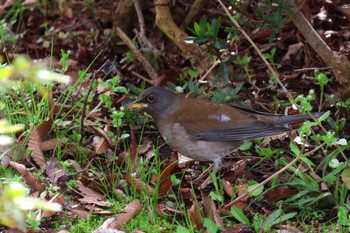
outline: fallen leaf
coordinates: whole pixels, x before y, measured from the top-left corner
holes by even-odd
[[[147,138],[145,138],[142,140],[142,144],[138,147],[138,154],[142,154],[146,153],[152,146],[152,142],[153,143],[151,139]]]
[[[247,190],[249,185],[246,183],[244,184],[242,184],[238,186],[237,196],[239,197],[249,192]],[[246,196],[240,199],[240,201],[244,202],[248,200],[249,196],[250,195],[246,195]]]
[[[109,218],[98,228],[91,233],[121,233],[125,233],[124,231],[116,230],[115,227],[114,227],[117,221],[117,219],[115,218]]]
[[[54,139],[49,139],[41,142],[41,147],[43,152],[48,151],[50,151],[58,147],[59,146],[64,144],[64,139],[52,138]]]
[[[197,201],[193,201],[192,199],[192,205],[191,207],[188,211],[189,216],[191,221],[195,226],[196,230],[202,230],[203,228],[203,224],[200,207],[199,208],[199,203]]]
[[[9,164],[12,167],[19,173],[21,174],[24,180],[27,184],[27,185],[33,189],[38,191],[40,193],[44,191],[45,187],[45,185],[35,178],[35,176],[30,172],[27,169],[24,165],[16,162],[10,161]]]
[[[106,153],[110,147],[110,146],[106,139],[102,137],[99,136],[95,136],[93,139],[92,146],[94,147],[95,151],[96,154],[101,155]]]
[[[129,174],[125,174],[124,177],[128,184],[134,187],[138,192],[139,193],[143,193],[147,192],[148,193],[152,196],[154,192],[154,189],[145,183],[141,180]]]
[[[39,135],[40,139],[40,141],[43,141],[48,134],[52,128],[53,122],[51,119],[47,119],[49,120],[44,121],[37,127],[37,131]]]
[[[234,226],[227,229],[221,232],[224,233],[233,233],[248,232],[244,230],[245,226],[246,225],[241,224],[238,224],[234,225]]]
[[[45,168],[45,172],[48,176],[51,183],[56,184],[58,179],[64,176],[66,176],[69,174],[66,174],[60,164],[59,165],[56,158],[51,158],[52,161],[48,161],[46,166]]]
[[[78,190],[80,191],[83,196],[88,196],[92,198],[94,198],[100,201],[100,200],[105,202],[106,198],[103,194],[96,192],[96,191],[89,188],[83,185],[81,181],[79,180],[76,181],[76,182],[78,186]]]
[[[284,199],[289,197],[297,193],[297,191],[288,187],[284,186],[285,187],[279,187],[275,189],[269,190],[267,193],[267,199],[272,202],[276,202],[276,201]]]
[[[38,130],[36,126],[34,126],[29,136],[28,143],[28,149],[31,150],[31,156],[37,165],[44,168],[46,165],[46,161],[44,156],[43,151],[41,147],[41,138]]]
[[[139,200],[135,200],[127,205],[123,210],[123,214],[122,212],[116,219],[116,221],[114,227],[116,229],[120,229],[126,224],[133,218],[137,216],[141,211],[143,206],[140,202]]]
[[[231,197],[232,197],[233,191],[233,187],[231,183],[230,182],[223,179],[221,179],[222,181],[223,186],[225,193]]]
[[[80,201],[80,202],[84,204],[85,203],[93,204],[103,207],[112,207],[113,205],[112,203],[105,201],[100,201],[92,197],[88,197],[86,196],[82,198],[77,199]]]
[[[205,195],[202,192],[202,201],[203,205],[204,213],[205,216],[213,221],[217,226],[222,227],[224,226],[224,224],[220,216],[217,208],[216,207],[214,202],[209,196]]]
[[[170,160],[168,164],[167,162],[166,168],[161,172],[161,175],[159,179],[159,185],[158,194],[164,194],[168,191],[172,184],[171,179],[171,174],[173,170],[173,169],[177,167],[177,163],[176,162],[172,162],[171,164]]]

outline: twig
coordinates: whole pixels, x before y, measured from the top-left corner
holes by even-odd
[[[293,70],[296,72],[303,71],[308,71],[312,70],[310,71],[317,70],[327,70],[332,68],[329,67],[310,67],[306,68],[297,69]]]
[[[118,35],[124,42],[132,51],[134,54],[136,58],[143,66],[148,74],[152,79],[152,80],[147,79],[149,83],[153,84],[154,85],[158,76],[157,72],[155,70],[147,60],[132,42],[129,38],[123,31],[123,30],[118,27],[116,29]]]
[[[140,0],[133,0],[134,5],[138,18],[138,20],[140,28],[140,33],[143,35],[145,35],[145,23],[141,8],[139,1]]]
[[[161,53],[148,39],[146,36],[145,29],[145,23],[141,8],[139,0],[133,0],[134,6],[136,10],[140,27],[140,32],[136,29],[133,30],[137,37],[141,44],[142,42],[143,46],[150,48],[152,52],[157,58],[160,57]]]
[[[156,84],[154,83],[150,80],[141,75],[134,71],[131,71],[131,73],[139,78],[152,85]]]

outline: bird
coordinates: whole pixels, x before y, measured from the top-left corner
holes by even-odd
[[[208,161],[214,163],[215,170],[222,166],[222,158],[229,155],[237,150],[241,144],[247,141],[258,138],[271,136],[283,133],[289,131],[288,124],[293,122],[312,119],[311,115],[316,118],[322,116],[322,112],[306,114],[288,115],[280,115],[255,111],[252,109],[212,102],[207,100],[188,98],[178,95],[162,87],[153,86],[146,89],[138,96],[136,100],[126,105],[125,109],[142,109],[153,118],[162,137],[169,146],[183,155],[197,161]]]

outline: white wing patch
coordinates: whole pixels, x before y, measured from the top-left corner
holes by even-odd
[[[231,119],[228,115],[224,114],[212,114],[208,115],[209,120],[210,119],[213,119],[218,120],[222,122],[227,122],[231,120]]]

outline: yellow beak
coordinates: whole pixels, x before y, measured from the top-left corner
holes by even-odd
[[[146,108],[148,105],[144,103],[137,103],[133,102],[125,106],[125,109],[137,109]]]

